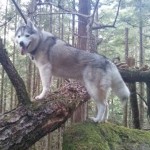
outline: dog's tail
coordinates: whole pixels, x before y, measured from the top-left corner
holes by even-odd
[[[123,103],[127,101],[130,95],[130,92],[128,88],[122,78],[116,66],[113,64],[112,71],[112,89],[116,95],[120,98]]]

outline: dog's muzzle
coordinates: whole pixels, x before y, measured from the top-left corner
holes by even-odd
[[[31,42],[26,46],[24,42],[22,40],[19,44],[21,48],[21,53],[23,56],[26,52],[27,54],[27,50]]]
[[[23,41],[22,40],[19,44],[21,48],[21,54],[24,55],[26,51],[26,47]]]
[[[26,47],[25,46],[25,45],[22,41],[19,43],[22,48]]]

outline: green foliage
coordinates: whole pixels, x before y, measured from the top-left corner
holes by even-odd
[[[139,8],[139,1],[135,0],[124,0],[121,2],[121,6],[118,18],[114,29],[107,28],[102,30],[100,30],[99,34],[101,34],[103,38],[103,42],[99,47],[100,54],[101,53],[111,58],[113,58],[119,55],[122,61],[124,60],[124,53],[125,45],[124,43],[125,39],[124,35],[125,31],[125,28],[129,28],[129,56],[136,58],[137,63],[138,62],[139,48],[139,28],[140,16],[143,22],[143,43],[145,51],[145,59],[149,61],[150,53],[148,50],[150,47],[150,39],[149,41],[150,35],[150,22],[149,15],[150,5],[150,1],[144,0],[142,0],[142,10],[140,15],[140,13]],[[118,1],[112,1],[112,3],[107,2],[109,1],[103,0],[102,5],[99,12],[99,19],[102,24],[112,24],[114,20],[116,14]],[[108,5],[103,5],[103,4],[107,4]]]

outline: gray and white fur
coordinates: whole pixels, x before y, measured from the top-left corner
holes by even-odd
[[[52,34],[48,32],[41,31],[33,25],[29,19],[27,25],[23,25],[18,28],[15,35],[17,42],[21,50],[21,55],[29,54],[36,66],[38,67],[43,88],[42,92],[37,96],[36,95],[35,99],[41,99],[45,97],[49,93],[49,89],[51,82],[51,78],[53,75],[59,77],[77,79],[83,81],[86,88],[91,97],[95,100],[97,106],[98,112],[96,117],[90,117],[95,122],[105,122],[108,118],[108,106],[107,99],[110,87],[114,91],[117,96],[123,101],[127,100],[130,94],[129,90],[123,80],[118,70],[114,64],[108,59],[104,56],[77,49],[69,45]]]

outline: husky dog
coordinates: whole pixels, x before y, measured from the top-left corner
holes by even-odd
[[[23,55],[28,53],[35,64],[38,67],[42,83],[43,89],[40,95],[36,96],[35,99],[41,99],[45,97],[49,91],[51,80],[52,75],[61,77],[65,78],[69,78],[82,80],[87,90],[91,97],[95,100],[98,110],[97,116],[90,118],[95,122],[105,122],[108,118],[108,107],[107,98],[110,87],[122,101],[126,101],[130,94],[129,90],[123,80],[118,70],[114,64],[108,59],[104,56],[77,49],[69,45],[52,34],[45,31],[41,31],[33,25],[31,21],[28,20],[28,24],[20,26],[17,30],[15,35],[16,41],[20,47],[22,56]]]

